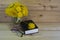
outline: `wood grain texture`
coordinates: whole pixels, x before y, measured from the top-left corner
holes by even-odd
[[[19,1],[27,6],[29,11],[29,17],[28,15],[27,19],[31,19],[35,21],[33,22],[60,22],[60,17],[59,19],[60,15],[60,0],[21,0],[23,1],[19,0],[17,1]],[[13,0],[0,0],[0,22],[11,22],[12,21],[11,17],[6,16],[5,11],[5,9],[8,5],[9,4],[16,1],[16,0],[11,1]],[[42,16],[41,17],[41,15],[42,15]],[[26,18],[25,17],[25,19],[26,19]]]
[[[3,40],[60,40],[60,23],[35,23],[38,25],[39,29],[39,33],[38,33],[31,35],[25,35],[22,37],[18,37],[18,35],[14,32],[10,31],[10,28],[8,27],[12,27],[9,25],[12,23],[0,23],[0,39]]]
[[[42,11],[34,11],[29,13],[29,17],[36,22],[60,22],[60,17],[59,19],[60,15],[60,12],[55,12],[51,11],[53,12],[49,11],[51,12],[47,11],[49,12],[45,11],[44,12]],[[42,15],[42,16],[41,17],[41,15]]]

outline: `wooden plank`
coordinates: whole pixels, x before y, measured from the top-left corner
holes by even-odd
[[[43,9],[44,9],[44,5],[45,6],[47,10],[51,9],[52,6],[54,9],[55,10],[60,10],[60,1],[59,0],[55,1],[57,0],[51,0],[51,2],[48,1],[50,0],[44,0],[46,1],[42,0],[28,0],[24,1],[24,0],[22,2],[27,5],[30,10],[34,10],[32,9],[37,10],[42,8]],[[31,8],[30,9],[30,7],[31,7]]]
[[[17,36],[17,34],[10,31],[9,27],[9,23],[0,23],[0,29],[1,27],[0,32],[0,39],[3,40],[18,40],[16,39],[21,40],[19,39],[23,40],[58,40],[56,39],[60,40],[60,23],[37,23],[38,26],[39,24],[38,28],[39,26],[39,33],[38,33],[31,35],[25,35],[21,38]],[[40,29],[44,28],[47,30],[40,30]],[[54,30],[49,30],[52,29]],[[4,29],[4,27],[5,27],[5,28]],[[2,29],[2,30],[1,31],[1,29]],[[58,31],[58,29],[59,29],[59,30]],[[33,38],[34,38],[35,39],[33,39]]]
[[[50,12],[44,11],[46,12],[36,11],[37,12],[34,11],[32,12],[30,12],[29,15],[30,19],[34,20],[36,22],[60,22],[60,17],[59,19],[60,15],[60,12]],[[42,16],[41,17],[41,15],[42,15]]]
[[[60,10],[60,3],[58,2],[59,0],[56,1],[56,0],[55,1],[54,0],[52,2],[49,3],[49,2],[48,3],[46,2],[46,4],[44,3],[45,2],[44,0],[41,0],[41,3],[43,3],[43,4],[40,4],[40,1],[38,0],[35,1],[34,0],[32,1],[32,0],[29,0],[30,1],[26,0],[26,1],[22,0],[23,3],[26,4],[26,6],[28,6],[29,10],[31,9],[32,10],[34,9],[34,10],[38,10],[41,9],[41,8],[44,9],[44,6],[46,6],[46,8],[47,10],[51,9],[51,6],[54,7],[54,10]],[[4,2],[3,0],[1,4],[9,4],[9,3],[7,3],[7,2],[9,2],[9,1],[6,1]],[[46,1],[49,1],[49,0],[46,0]],[[42,2],[42,1],[44,1],[44,2]],[[11,1],[11,0],[10,0]],[[5,3],[6,2],[6,3]],[[56,2],[57,2],[57,3]],[[30,7],[31,7],[31,8]]]
[[[21,2],[23,3],[26,4],[29,10],[29,17],[27,19],[31,19],[34,20],[35,22],[60,22],[60,18],[59,17],[60,17],[60,5],[59,5],[59,2],[60,2],[59,0],[56,1],[56,0],[52,0],[50,3],[49,0],[46,0],[44,1],[44,0],[22,0]],[[6,17],[6,14],[5,14],[5,9],[9,3],[12,3],[14,0],[12,1],[12,0],[9,0],[9,1],[6,0],[4,1],[2,0],[0,1],[0,4],[1,6],[0,6],[0,13],[1,15],[0,16],[1,21],[7,22],[7,20],[11,22],[11,18],[10,17]],[[40,4],[40,2],[42,3]],[[8,3],[8,2],[10,2]],[[58,2],[59,1],[59,2]],[[42,16],[41,16],[42,15]],[[26,19],[26,18],[25,18]],[[4,19],[5,19],[5,20]]]
[[[37,23],[35,24],[39,27],[39,31],[60,31],[60,23],[48,23],[44,22],[46,23]]]

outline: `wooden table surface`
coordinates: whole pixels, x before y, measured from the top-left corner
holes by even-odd
[[[60,0],[0,0],[0,22],[12,22],[12,18],[6,15],[5,13],[5,9],[10,3],[17,2],[17,1],[21,2],[21,3],[26,5],[28,9],[29,13],[28,17],[24,18],[28,20],[29,19],[34,21],[35,22],[39,22],[37,23],[44,22],[51,22],[49,23],[54,22],[58,22],[59,24],[60,20]]]
[[[8,5],[9,4],[17,0],[1,0],[0,1],[0,40],[60,40],[60,0],[18,0],[19,1],[27,6],[29,11],[29,16],[23,19],[27,19],[28,21],[28,19],[32,20],[36,23],[39,28],[39,33],[35,34],[31,36],[32,35],[26,35],[23,37],[18,37],[15,32],[14,34],[11,30],[10,32],[10,28],[11,26],[10,25],[12,21],[12,18],[7,16],[5,13],[5,9]],[[2,24],[2,22],[3,22],[3,23]],[[4,22],[5,22],[5,23],[4,24]],[[9,22],[10,22],[10,23],[9,24]]]
[[[12,23],[0,23],[0,40],[60,40],[60,23],[50,23],[52,24],[48,23],[42,23],[38,24],[37,22],[37,24],[39,28],[39,33],[38,33],[31,35],[25,35],[22,37],[18,37],[16,33],[14,33],[11,31],[10,30],[10,26],[11,28],[10,24]]]

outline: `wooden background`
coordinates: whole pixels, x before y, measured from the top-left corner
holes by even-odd
[[[35,22],[40,23],[60,23],[60,0],[19,0],[17,1],[21,1],[21,3],[25,4],[28,8],[29,12],[29,16],[26,18],[24,19],[31,19]],[[12,22],[12,18],[7,16],[5,13],[5,9],[8,5],[9,4],[17,0],[6,0],[4,1],[5,0],[0,0],[0,22]]]
[[[60,0],[18,0],[20,1],[28,7],[29,11],[29,16],[23,19],[30,19],[34,20],[34,21],[37,25],[39,28],[39,33],[35,35],[29,36],[25,35],[27,36],[21,38],[22,40],[26,40],[24,39],[29,40],[60,40]],[[0,39],[5,40],[20,40],[20,36],[18,39],[14,34],[12,34],[9,28],[10,27],[11,27],[10,23],[0,23]],[[9,4],[17,0],[0,0],[0,22],[12,22],[12,18],[7,16],[5,13],[4,9],[5,11],[5,9],[8,5]]]

